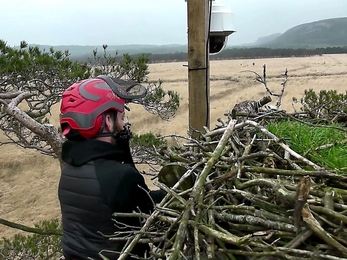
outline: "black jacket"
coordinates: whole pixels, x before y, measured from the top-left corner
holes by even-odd
[[[67,141],[63,144],[62,153],[62,159],[66,164],[63,168],[59,184],[58,193],[61,208],[63,231],[62,246],[65,259],[86,259],[90,257],[94,259],[101,259],[99,252],[103,250],[121,251],[125,243],[113,241],[105,237],[112,235],[116,232],[128,230],[120,222],[132,226],[139,226],[140,221],[136,218],[117,219],[117,223],[111,215],[115,212],[131,212],[138,209],[142,212],[148,213],[153,210],[153,203],[147,192],[151,194],[153,200],[158,203],[166,193],[161,191],[150,192],[145,183],[143,176],[137,171],[127,150],[129,143],[123,144],[123,148],[105,142],[94,140],[85,140],[83,141]],[[138,244],[131,253],[143,256],[144,252],[150,248],[144,244]],[[105,255],[110,259],[117,259],[118,255],[113,253]]]

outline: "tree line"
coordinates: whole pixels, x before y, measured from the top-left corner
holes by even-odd
[[[211,55],[209,60],[216,60],[239,59],[249,59],[272,58],[295,57],[305,57],[321,55],[326,54],[338,54],[347,53],[347,46],[341,47],[331,47],[310,49],[300,48],[296,49],[288,48],[275,48],[277,49],[260,47],[250,48],[239,48],[225,49],[220,53],[216,55]],[[148,53],[134,54],[130,56],[136,59],[144,55],[148,57],[150,63],[177,62],[187,61],[188,56],[188,52],[177,52],[173,53],[159,54]],[[83,55],[85,56],[74,57],[73,59],[83,62],[90,61],[90,55]],[[123,59],[120,55],[117,59]]]

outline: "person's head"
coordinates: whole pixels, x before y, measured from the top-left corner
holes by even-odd
[[[130,93],[133,87],[139,85],[134,83],[123,81],[119,79],[112,79],[105,76],[99,76],[96,78],[86,79],[75,83],[65,90],[62,96],[62,100],[60,108],[60,124],[63,135],[68,139],[73,140],[96,139],[108,142],[114,143],[115,137],[123,131],[124,127],[125,103],[133,99],[137,99],[146,95],[146,89],[139,84],[141,93],[136,95]]]
[[[103,123],[100,132],[100,133],[94,138],[102,141],[109,142],[114,144],[115,142],[115,138],[120,132],[125,131],[125,124],[124,120],[125,116],[125,111],[121,112],[118,112],[111,109],[107,111],[102,114],[103,119]]]

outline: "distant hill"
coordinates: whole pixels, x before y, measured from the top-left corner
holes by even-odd
[[[226,49],[241,48],[252,48],[256,47],[275,48],[289,48],[293,49],[304,48],[308,49],[332,47],[347,46],[347,17],[337,18],[317,21],[296,26],[282,33],[277,33],[258,38],[256,42],[252,43],[235,46],[230,46]],[[128,53],[132,55],[141,53],[156,54],[187,53],[187,44],[155,45],[133,44],[131,45],[110,45],[107,50],[109,54],[115,54],[117,51],[119,55],[126,53]],[[48,49],[53,46],[55,50],[60,50],[62,51],[69,50],[71,54],[71,58],[91,57],[94,49],[98,49],[99,53],[103,51],[102,46],[62,45],[58,46],[38,45],[40,49],[50,50]],[[31,46],[38,44],[30,44]]]
[[[278,48],[323,48],[330,47],[347,46],[347,16],[342,18],[338,18],[322,20],[304,24],[299,25],[292,28],[270,41],[263,43],[255,43],[253,44],[261,47]]]
[[[250,45],[259,45],[266,44],[274,40],[283,34],[279,33],[274,33],[276,34],[272,34],[268,36],[259,37],[256,42]]]

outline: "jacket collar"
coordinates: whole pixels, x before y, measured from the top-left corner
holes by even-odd
[[[117,146],[107,142],[91,139],[87,139],[82,141],[74,141],[68,140],[63,143],[62,148],[62,160],[67,163],[74,166],[80,166],[90,161],[98,158],[102,158],[114,160],[121,162],[125,161],[124,160],[124,152]]]

